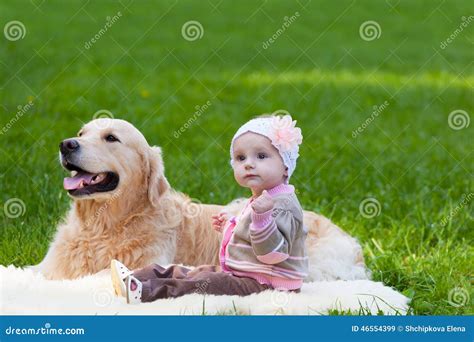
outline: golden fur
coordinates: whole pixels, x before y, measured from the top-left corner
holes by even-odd
[[[101,271],[109,267],[111,259],[118,259],[130,268],[135,269],[153,263],[165,265],[176,263],[188,265],[217,264],[221,234],[211,228],[211,215],[224,210],[235,215],[240,209],[243,201],[236,200],[227,206],[201,204],[192,202],[188,196],[172,189],[165,177],[161,149],[157,147],[150,147],[141,133],[132,125],[126,121],[114,119],[98,119],[86,124],[81,131],[82,136],[75,138],[81,143],[80,167],[90,172],[113,171],[120,175],[119,187],[112,191],[73,199],[71,209],[59,227],[47,254],[42,262],[35,267],[50,279],[70,279]],[[310,259],[310,279],[364,278],[365,270],[360,244],[326,218],[312,212],[304,211],[304,223],[309,229],[307,248]],[[104,141],[103,136],[110,133],[117,135],[122,142],[112,144]],[[340,261],[340,265],[323,263],[327,261]],[[343,248],[345,252],[336,250]]]

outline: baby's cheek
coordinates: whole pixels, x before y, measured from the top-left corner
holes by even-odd
[[[238,170],[234,169],[234,177],[236,181],[240,184],[243,182],[243,177],[242,173]]]

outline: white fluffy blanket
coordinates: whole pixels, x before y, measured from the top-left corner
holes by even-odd
[[[114,296],[108,271],[74,280],[53,281],[45,280],[41,274],[11,266],[0,266],[0,314],[5,315],[199,315],[203,314],[212,315],[220,314],[271,315],[279,314],[290,315],[315,315],[324,314],[333,309],[365,314],[376,314],[380,311],[386,314],[405,314],[408,306],[408,298],[391,288],[380,283],[367,280],[341,281],[327,281],[304,283],[300,293],[288,293],[270,290],[244,297],[191,294],[179,298],[158,300],[152,303],[145,303],[138,305],[127,305],[125,299]]]

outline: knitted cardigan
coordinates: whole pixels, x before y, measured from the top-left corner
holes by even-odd
[[[258,214],[252,210],[251,205],[254,199],[249,199],[239,216],[231,218],[225,227],[220,252],[220,261],[223,271],[238,276],[253,278],[260,283],[269,285],[277,289],[289,290],[300,289],[304,278],[308,275],[308,259],[305,248],[305,241],[307,234],[307,230],[303,225],[303,211],[294,192],[294,186],[286,184],[281,184],[267,191],[274,200],[274,208],[266,212]]]

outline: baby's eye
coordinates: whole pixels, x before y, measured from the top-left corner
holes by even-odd
[[[239,155],[238,157],[237,155],[237,160],[240,161],[241,161],[245,160],[245,156],[241,155]]]
[[[259,153],[258,156],[259,159],[264,159],[268,156],[264,153]]]

